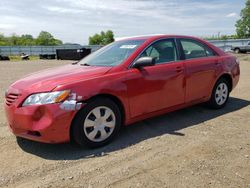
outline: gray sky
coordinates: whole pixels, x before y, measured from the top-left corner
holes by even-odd
[[[196,0],[42,0],[38,1],[32,0],[0,0],[0,34],[10,35],[14,33],[18,35],[25,34],[31,34],[36,37],[42,29],[51,33],[56,37],[66,42],[70,42],[84,44],[88,43],[88,36],[98,33],[102,30],[106,30],[110,29],[114,31],[115,37],[119,37],[150,34],[181,34],[199,36],[217,35],[219,31],[222,34],[233,34],[235,31],[235,23],[239,18],[240,11],[244,6],[245,0],[212,0],[208,1]]]

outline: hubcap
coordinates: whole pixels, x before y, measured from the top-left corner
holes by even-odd
[[[228,88],[226,84],[224,83],[220,83],[217,87],[215,95],[215,99],[217,104],[219,105],[223,105],[226,101],[228,96]]]
[[[95,108],[89,112],[84,122],[84,132],[88,139],[94,142],[99,142],[103,141],[109,137],[112,133],[114,130],[116,122],[115,116],[113,111],[109,108],[105,106],[101,106]]]

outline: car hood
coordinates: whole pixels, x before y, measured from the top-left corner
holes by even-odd
[[[48,69],[33,73],[15,82],[10,86],[9,90],[13,89],[13,90],[21,92],[22,91],[29,91],[33,93],[37,92],[41,92],[50,91],[52,90],[59,85],[61,85],[72,82],[81,80],[88,79],[102,75],[108,72],[111,68],[112,67],[108,67],[86,66],[82,66],[78,64],[74,65],[67,65],[59,67],[53,68]]]

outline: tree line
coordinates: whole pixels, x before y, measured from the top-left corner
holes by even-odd
[[[46,46],[55,45],[61,45],[62,41],[53,37],[50,33],[45,31],[41,31],[38,37],[34,38],[33,36],[28,34],[19,36],[17,35],[13,35],[9,37],[3,36],[5,35],[0,34],[0,46],[9,45],[7,46],[24,45],[28,45],[26,46],[35,45],[48,45]],[[232,35],[220,35],[220,33],[217,35],[205,37],[201,37],[208,40],[220,40],[235,39],[250,38],[250,0],[246,0],[245,8],[241,9],[240,19],[236,22],[235,27],[236,25],[236,34]],[[105,45],[110,43],[114,41],[114,35],[113,31],[109,30],[105,32],[103,31],[102,30],[100,34],[93,34],[95,35],[89,37],[89,45]]]
[[[8,37],[3,35],[4,34],[0,34],[0,46],[28,46],[39,45],[48,46],[55,45],[59,45],[63,44],[61,40],[54,38],[53,35],[46,31],[41,31],[37,38],[34,38],[32,35],[28,34],[23,35],[19,36],[14,34],[13,35]]]
[[[89,45],[105,45],[110,43],[114,41],[114,36],[113,31],[109,30],[105,32],[103,31],[102,30],[100,34],[96,34],[92,36],[89,37]]]
[[[247,0],[245,6],[246,7],[241,10],[241,15],[240,13],[241,18],[237,21],[236,26],[235,24],[236,28],[237,36],[240,38],[250,38],[250,0]]]

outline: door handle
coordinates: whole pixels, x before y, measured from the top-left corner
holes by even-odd
[[[185,69],[183,67],[176,67],[176,72],[181,72]]]
[[[216,60],[215,63],[215,65],[220,65],[224,62],[221,60]]]
[[[219,62],[218,60],[215,64],[216,66],[220,66],[221,64],[220,60]]]

